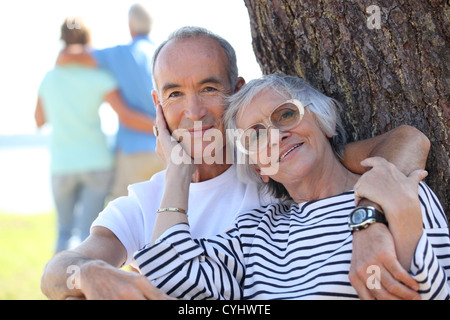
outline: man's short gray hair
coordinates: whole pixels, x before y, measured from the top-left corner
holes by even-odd
[[[243,86],[241,90],[232,96],[228,98],[227,104],[228,106],[224,116],[225,127],[231,132],[237,131],[236,118],[238,111],[247,106],[255,96],[268,89],[273,90],[288,99],[296,99],[302,102],[306,109],[314,114],[318,124],[326,136],[330,136],[329,140],[332,148],[337,157],[342,159],[344,148],[346,141],[346,135],[340,118],[341,104],[332,98],[328,97],[309,85],[302,79],[298,77],[281,74],[274,74],[253,80]],[[248,165],[249,161],[245,161],[245,164],[238,164],[237,174],[241,180],[248,182],[249,180],[260,184],[263,190],[282,200],[290,200],[290,197],[283,185],[271,179],[268,184],[262,183],[261,179],[252,166]],[[248,157],[240,153],[238,157]]]
[[[152,25],[152,18],[150,14],[146,8],[140,4],[135,4],[130,7],[128,15],[131,30],[137,35],[147,35],[150,33]]]
[[[200,27],[191,26],[187,26],[176,30],[169,35],[168,39],[163,42],[159,46],[155,51],[153,58],[152,68],[153,84],[155,89],[158,90],[155,77],[154,75],[155,65],[158,56],[163,47],[171,40],[180,40],[194,38],[207,37],[216,40],[220,45],[223,49],[227,57],[228,62],[227,71],[230,84],[233,93],[237,82],[238,76],[238,71],[236,54],[234,49],[228,41],[214,33],[204,28]]]

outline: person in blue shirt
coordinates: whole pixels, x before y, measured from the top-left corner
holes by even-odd
[[[57,64],[62,65],[75,62],[88,66],[102,68],[109,71],[116,79],[121,96],[130,108],[145,114],[154,119],[156,115],[151,93],[153,88],[151,69],[154,46],[149,37],[152,21],[150,14],[143,6],[136,4],[130,7],[128,15],[130,33],[132,40],[129,44],[116,46],[100,50],[86,51],[78,53],[71,53],[63,50],[58,58]],[[155,173],[163,170],[165,166],[155,153],[156,143],[156,138],[152,133],[139,131],[125,126],[119,118],[119,127],[117,132],[115,149],[116,153],[115,180],[111,192],[111,198],[127,195],[127,188],[129,184],[147,180]]]
[[[58,66],[47,72],[39,87],[35,116],[36,123],[39,128],[48,122],[52,129],[50,137],[50,168],[52,180],[52,190],[58,217],[58,236],[56,252],[68,249],[72,237],[77,229],[80,240],[84,240],[89,234],[91,224],[103,208],[113,180],[114,158],[101,127],[99,108],[104,101],[108,102],[115,111],[125,126],[148,132],[152,131],[152,120],[143,114],[129,108],[120,97],[115,78],[107,71],[72,63],[64,66]],[[83,50],[90,42],[90,31],[78,17],[74,25],[72,19],[66,19],[61,28],[61,38],[64,42],[66,50],[71,52]],[[79,208],[80,214],[76,213]]]

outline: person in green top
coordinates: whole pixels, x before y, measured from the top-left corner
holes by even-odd
[[[145,132],[152,132],[153,124],[151,117],[131,109],[123,101],[117,88],[116,80],[107,71],[75,64],[70,64],[65,66],[56,66],[46,74],[39,87],[35,116],[37,126],[41,127],[46,123],[51,124],[50,147],[50,168],[52,179],[52,190],[58,217],[58,236],[56,252],[67,249],[73,233],[77,229],[80,240],[84,240],[89,234],[90,225],[97,215],[102,210],[113,179],[114,158],[101,127],[100,117],[98,112],[102,102],[108,102],[118,115],[120,121],[131,128]],[[61,28],[61,39],[65,44],[65,50],[75,51],[84,50],[90,43],[90,31],[79,18],[65,20]],[[79,214],[75,214],[75,209],[80,210]]]

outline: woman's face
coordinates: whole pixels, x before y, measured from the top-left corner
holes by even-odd
[[[306,105],[303,119],[294,127],[286,131],[282,131],[272,127],[270,129],[270,138],[267,148],[263,148],[255,153],[250,155],[250,163],[255,163],[260,170],[263,180],[267,181],[269,177],[287,186],[289,183],[303,179],[323,168],[324,161],[328,160],[326,152],[331,150],[328,139],[319,126],[314,115],[309,111]],[[257,123],[263,123],[268,127],[269,123],[268,119],[274,109],[289,98],[278,93],[271,89],[267,89],[255,97],[248,106],[239,111],[236,118],[236,124],[239,129],[245,129]],[[271,132],[276,129],[278,132]]]

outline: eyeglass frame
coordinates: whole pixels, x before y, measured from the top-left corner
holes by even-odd
[[[304,105],[300,100],[296,99],[288,99],[275,107],[271,113],[267,118],[269,123],[268,127],[264,122],[255,123],[249,126],[240,133],[237,137],[237,148],[242,152],[247,155],[256,153],[256,151],[251,151],[246,149],[242,144],[240,140],[247,130],[256,125],[263,125],[267,131],[271,127],[277,128],[278,130],[282,130],[276,127],[272,122],[271,118],[275,111],[282,106],[289,103],[294,104],[298,108],[299,112],[299,119],[297,122],[287,129],[283,129],[283,131],[291,129],[300,123],[303,118],[305,109],[310,103]],[[267,148],[267,143],[266,146]]]

